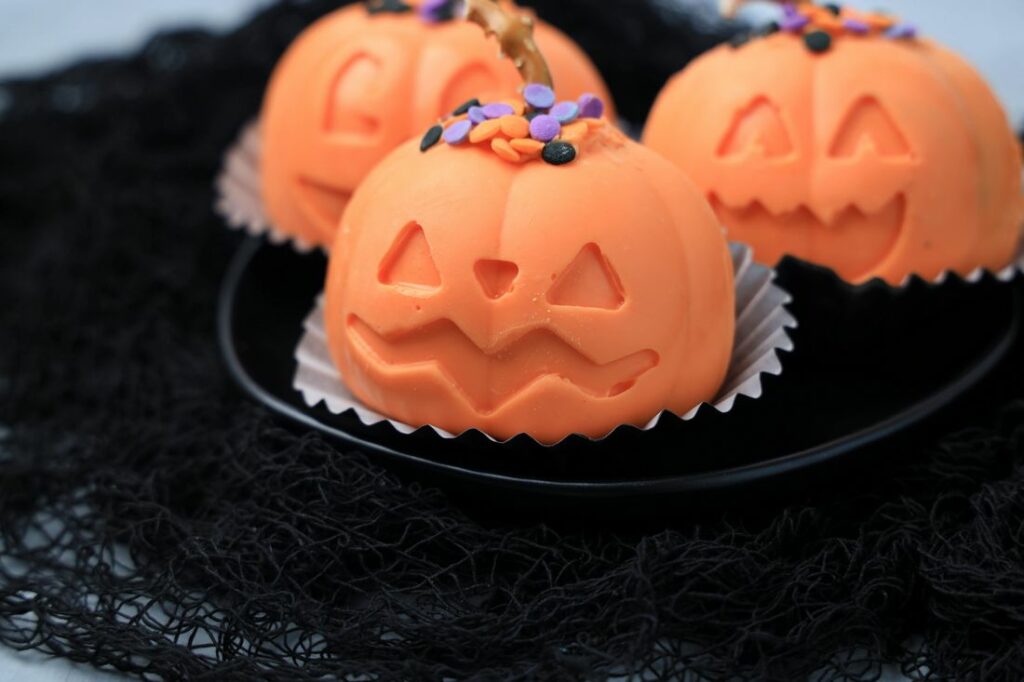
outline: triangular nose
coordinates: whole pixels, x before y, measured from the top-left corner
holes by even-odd
[[[477,262],[475,266],[475,274],[483,290],[489,298],[497,300],[511,292],[519,272],[518,266],[514,263],[508,261],[483,259]]]

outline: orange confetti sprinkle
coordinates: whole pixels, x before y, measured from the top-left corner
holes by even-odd
[[[512,147],[510,141],[504,138],[496,138],[491,141],[491,147],[497,156],[506,161],[515,163],[521,161],[521,154]]]
[[[831,12],[828,11],[816,18],[815,23],[819,29],[834,35],[840,35],[845,32],[845,28],[842,19],[834,15]]]
[[[539,141],[528,137],[523,139],[514,139],[510,141],[510,147],[521,154],[532,157],[542,154],[545,144]]]
[[[587,124],[590,131],[602,129],[607,125],[607,120],[603,118],[585,118],[587,119],[580,119]]]
[[[886,30],[897,24],[897,18],[893,16],[880,13],[871,13],[864,16],[863,18],[873,29],[880,30]]]
[[[492,119],[483,122],[475,127],[469,134],[469,141],[473,144],[477,144],[494,138],[501,130],[501,126],[500,119]]]
[[[519,138],[524,138],[529,136],[529,122],[521,116],[505,116],[499,119],[502,133],[509,137],[514,139]]]

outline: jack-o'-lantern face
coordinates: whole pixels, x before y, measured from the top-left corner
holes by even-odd
[[[413,12],[371,14],[359,3],[326,16],[301,35],[278,65],[268,90],[261,118],[262,151],[261,160],[263,199],[272,223],[282,232],[309,244],[330,246],[341,215],[356,187],[370,169],[395,147],[468,100],[477,97],[495,99],[515,94],[520,80],[513,65],[498,58],[497,51],[477,27],[460,22],[426,24]],[[552,64],[556,77],[565,79],[565,90],[605,92],[600,78],[581,52],[551,28],[538,26],[538,43],[558,44],[550,51],[558,57]]]
[[[732,346],[734,304],[732,269],[722,231],[703,198],[672,165],[608,127],[584,144],[583,156],[570,166],[557,167],[538,162],[514,164],[500,160],[488,149],[441,146],[423,155],[416,141],[397,150],[368,177],[347,211],[332,255],[325,302],[329,347],[347,385],[364,402],[397,420],[417,425],[431,424],[458,433],[474,427],[501,439],[525,432],[546,443],[575,432],[600,437],[621,423],[643,424],[663,409],[684,412],[715,395],[724,378]]]
[[[692,65],[666,87],[652,115],[644,141],[677,163],[705,192],[733,239],[751,244],[759,261],[773,265],[787,253],[827,266],[849,281],[859,282],[877,276],[896,283],[913,272],[930,278],[949,268],[967,272],[978,266],[1003,267],[1015,252],[1020,226],[1019,165],[1011,130],[990,92],[952,55],[923,41],[905,42],[872,37],[842,37],[823,55],[810,52],[799,37],[779,33],[744,46],[719,48]]]

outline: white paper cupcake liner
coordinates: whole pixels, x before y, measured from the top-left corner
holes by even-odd
[[[215,210],[231,228],[242,230],[253,236],[266,236],[272,244],[289,244],[299,253],[309,253],[317,247],[299,238],[281,232],[271,224],[264,207],[260,186],[260,170],[261,148],[258,122],[253,122],[244,127],[238,139],[225,154],[221,171],[216,180],[216,197]]]
[[[1002,269],[994,272],[980,266],[966,275],[962,275],[952,270],[946,270],[936,277],[926,281],[929,285],[939,286],[944,284],[951,279],[959,279],[970,284],[976,284],[989,275],[1002,282],[1009,283],[1024,273],[1024,241],[1023,239],[1013,262]],[[896,288],[901,289],[907,288],[915,278],[915,275],[907,275]]]
[[[753,262],[751,249],[743,245],[733,243],[730,247],[736,275],[736,304],[737,326],[734,348],[727,377],[718,396],[710,405],[719,412],[726,413],[732,410],[739,395],[755,399],[762,396],[762,376],[767,375],[781,375],[783,368],[779,351],[793,351],[793,343],[786,330],[797,327],[797,322],[784,307],[791,301],[790,295],[773,283],[774,271]],[[295,352],[297,366],[293,387],[302,394],[307,405],[311,408],[323,403],[329,412],[338,415],[352,411],[367,427],[387,421],[398,433],[410,434],[422,428],[430,428],[444,439],[453,439],[459,436],[434,426],[416,427],[391,419],[361,403],[346,386],[329,353],[324,322],[323,296],[320,296],[304,324],[305,331]],[[659,424],[665,413],[661,413],[650,420],[641,430],[651,430]],[[686,421],[692,420],[704,405],[699,405],[680,418]]]

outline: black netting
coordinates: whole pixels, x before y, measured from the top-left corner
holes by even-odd
[[[329,2],[279,5],[229,37],[182,33],[158,38],[132,60],[83,65],[44,80],[6,85],[0,131],[0,641],[156,678],[309,680],[349,674],[389,679],[595,679],[642,670],[668,678],[684,669],[711,679],[873,679],[884,660],[935,679],[1019,679],[1024,676],[1024,465],[1024,401],[983,409],[978,428],[942,438],[921,451],[893,451],[883,474],[868,472],[778,506],[647,529],[590,529],[471,517],[439,492],[401,482],[358,453],[341,451],[318,436],[287,430],[231,386],[214,341],[214,294],[236,240],[211,213],[212,183],[222,151],[257,108],[265,78],[288,40]],[[608,72],[623,111],[641,116],[660,82],[692,52],[700,39],[673,17],[618,1],[583,15],[584,0],[554,0],[543,7],[579,34]],[[1024,397],[1018,376],[1005,378],[1010,399]]]

